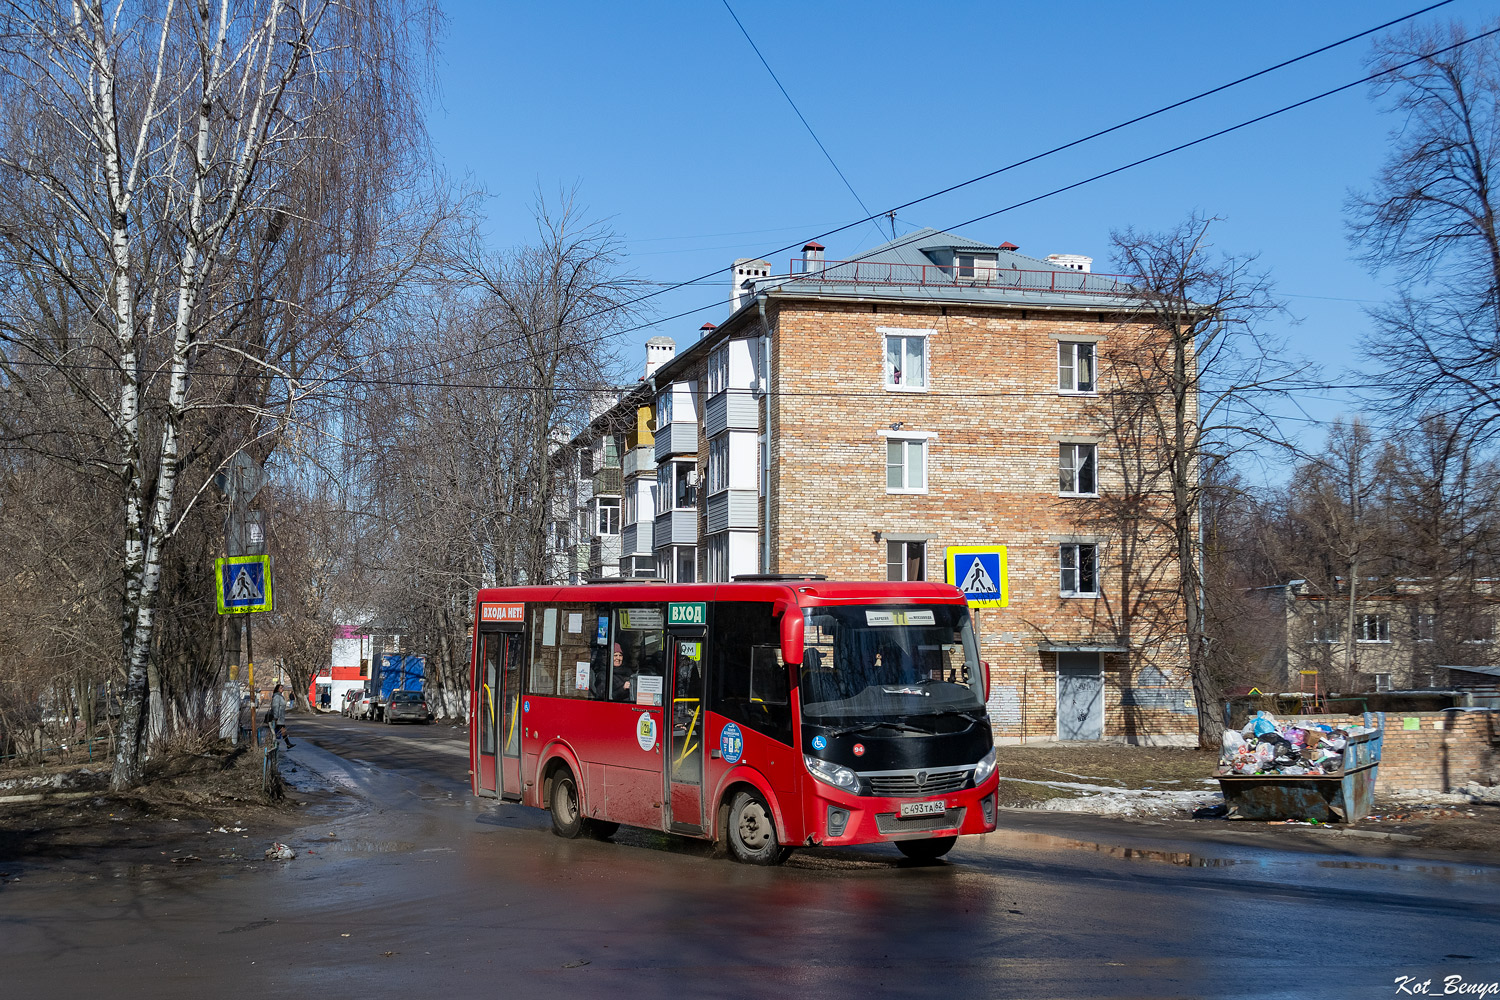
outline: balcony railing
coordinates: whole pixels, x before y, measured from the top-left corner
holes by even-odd
[[[1025,270],[988,266],[983,262],[966,265],[909,264],[868,261],[820,261],[793,257],[790,263],[790,278],[797,281],[866,286],[934,286],[976,288],[1054,294],[1077,294],[1136,298],[1141,294],[1124,276],[1066,270]]]
[[[622,471],[619,466],[601,468],[592,476],[592,496],[620,496],[622,486]]]

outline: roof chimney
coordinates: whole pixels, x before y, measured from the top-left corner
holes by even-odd
[[[1000,245],[999,249],[1004,251],[1015,252],[1020,249],[1019,246],[1007,241]]]
[[[1093,259],[1087,256],[1074,254],[1050,254],[1045,258],[1047,262],[1059,267],[1084,273],[1091,273]]]
[[[705,337],[716,328],[716,324],[710,322],[706,322],[700,327],[699,336],[700,340]]]
[[[676,346],[674,339],[664,336],[654,336],[646,341],[646,350],[647,358],[645,372],[648,379],[661,367],[675,356]]]
[[[823,245],[814,241],[810,241],[804,246],[800,269],[801,273],[810,273],[821,271],[824,267],[824,253],[825,249]]]
[[[770,275],[770,262],[760,259],[740,258],[733,263],[730,302],[732,311],[738,310],[753,291],[754,282]]]

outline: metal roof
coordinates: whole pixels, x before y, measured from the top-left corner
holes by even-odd
[[[755,291],[775,295],[891,299],[1119,309],[1123,301],[1135,299],[1138,293],[1118,276],[1078,271],[992,245],[930,228],[919,230],[845,261],[803,259],[811,270],[754,281]],[[960,270],[943,250],[994,254],[995,266]]]

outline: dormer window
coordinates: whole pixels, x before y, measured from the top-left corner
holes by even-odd
[[[959,280],[979,282],[989,282],[993,277],[997,267],[997,257],[992,254],[979,254],[971,253],[956,253],[956,272]]]

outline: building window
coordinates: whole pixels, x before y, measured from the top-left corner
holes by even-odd
[[[1097,495],[1096,468],[1096,444],[1060,444],[1059,449],[1059,492],[1064,495],[1090,496]]]
[[[1373,673],[1374,688],[1378,692],[1386,692],[1392,690],[1391,675],[1389,672]]]
[[[671,423],[673,418],[673,390],[670,386],[656,397],[656,427],[662,428]]]
[[[674,509],[694,509],[697,504],[696,492],[697,474],[695,463],[689,461],[665,462],[657,468],[657,491],[654,499],[658,513]]]
[[[705,582],[728,582],[729,542],[728,533],[708,537],[705,543]]]
[[[1358,624],[1357,640],[1361,642],[1389,642],[1389,616],[1382,614],[1365,614],[1360,616]]]
[[[887,581],[925,581],[925,541],[887,541]]]
[[[707,363],[707,391],[710,396],[717,394],[727,389],[729,381],[729,362],[728,347],[727,343],[710,354]]]
[[[636,524],[639,520],[638,509],[638,487],[633,482],[627,489],[622,499],[622,523],[626,525]]]
[[[674,546],[659,550],[657,557],[657,575],[666,582],[687,583],[696,582],[695,566],[696,550],[694,546]]]
[[[707,492],[711,495],[728,488],[728,465],[729,439],[727,434],[709,441],[707,464]]]
[[[927,489],[926,482],[926,438],[892,438],[887,440],[887,492],[906,493],[925,493]]]
[[[1058,342],[1058,387],[1060,392],[1092,393],[1096,392],[1095,371],[1095,347],[1094,343],[1078,342]]]
[[[602,536],[619,534],[620,530],[621,506],[620,500],[600,498],[598,502],[597,519],[597,534]]]
[[[926,335],[909,335],[885,334],[885,387],[890,390],[913,391],[924,391],[927,387]]]
[[[1098,596],[1097,546],[1093,544],[1065,543],[1060,546],[1060,591],[1065,596]]]
[[[1309,620],[1308,637],[1307,642],[1312,643],[1333,643],[1338,641],[1338,630],[1337,623],[1331,616],[1321,615],[1312,615]]]
[[[1415,616],[1414,625],[1414,634],[1416,641],[1434,641],[1436,634],[1436,614],[1417,612]]]
[[[690,583],[696,581],[695,566],[695,547],[678,547],[676,551],[676,583]]]

